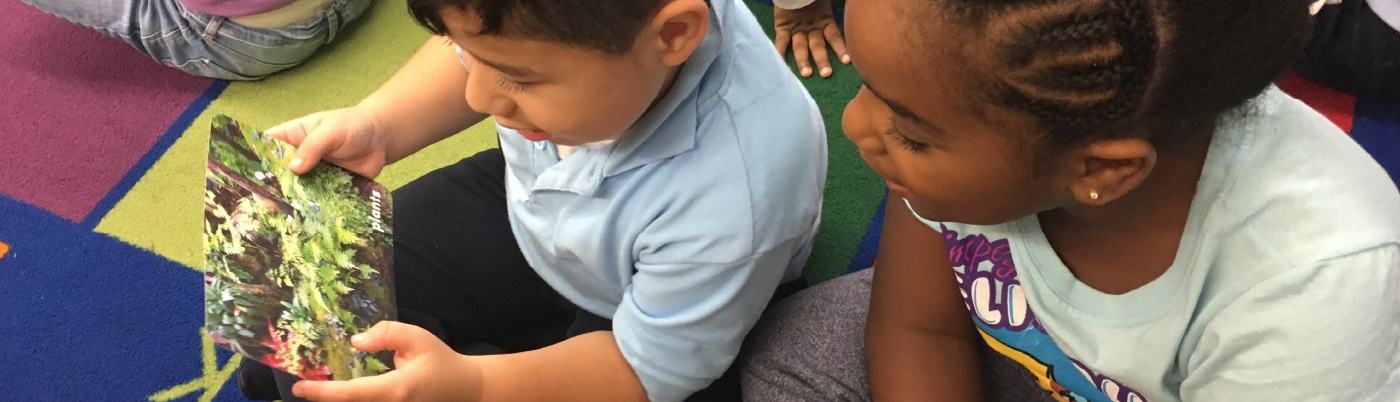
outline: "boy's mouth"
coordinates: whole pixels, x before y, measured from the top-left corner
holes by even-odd
[[[537,142],[547,140],[549,135],[547,131],[541,130],[516,130],[521,136],[530,141]]]

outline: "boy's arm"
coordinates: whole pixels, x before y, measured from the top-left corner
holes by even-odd
[[[474,111],[467,103],[464,96],[468,73],[460,62],[453,43],[442,36],[432,36],[406,64],[377,90],[359,103],[358,108],[364,108],[379,119],[388,138],[386,153],[386,164],[399,160],[436,142],[451,136],[483,120],[487,115]]]
[[[865,341],[870,384],[875,401],[981,401],[981,390],[977,343],[982,341],[975,329],[960,293],[942,236],[918,220],[899,197],[889,197],[875,267]]]
[[[625,401],[647,401],[647,394],[640,381],[621,351],[611,331],[599,331],[574,337],[557,344],[538,350],[514,354],[477,357],[482,372],[481,401],[597,401],[602,402]]]

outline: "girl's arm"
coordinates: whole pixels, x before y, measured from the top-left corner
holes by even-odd
[[[942,236],[918,220],[899,197],[891,197],[887,203],[875,268],[865,342],[871,388],[875,401],[980,401],[982,397],[977,342],[983,342],[975,329],[958,287]]]

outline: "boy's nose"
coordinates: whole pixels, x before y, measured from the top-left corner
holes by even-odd
[[[514,112],[516,105],[511,99],[505,96],[486,78],[484,73],[469,73],[464,96],[468,104],[474,111],[495,116],[506,116]]]

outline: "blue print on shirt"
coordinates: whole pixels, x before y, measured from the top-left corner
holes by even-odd
[[[1041,386],[1061,402],[1148,402],[1140,393],[1112,379],[1094,372],[1080,362],[1067,356],[1052,340],[1029,306],[1018,278],[1009,243],[1006,239],[991,240],[983,235],[970,235],[960,238],[957,232],[943,226],[942,231],[965,303],[983,337],[993,349],[1020,363],[1039,378]]]

